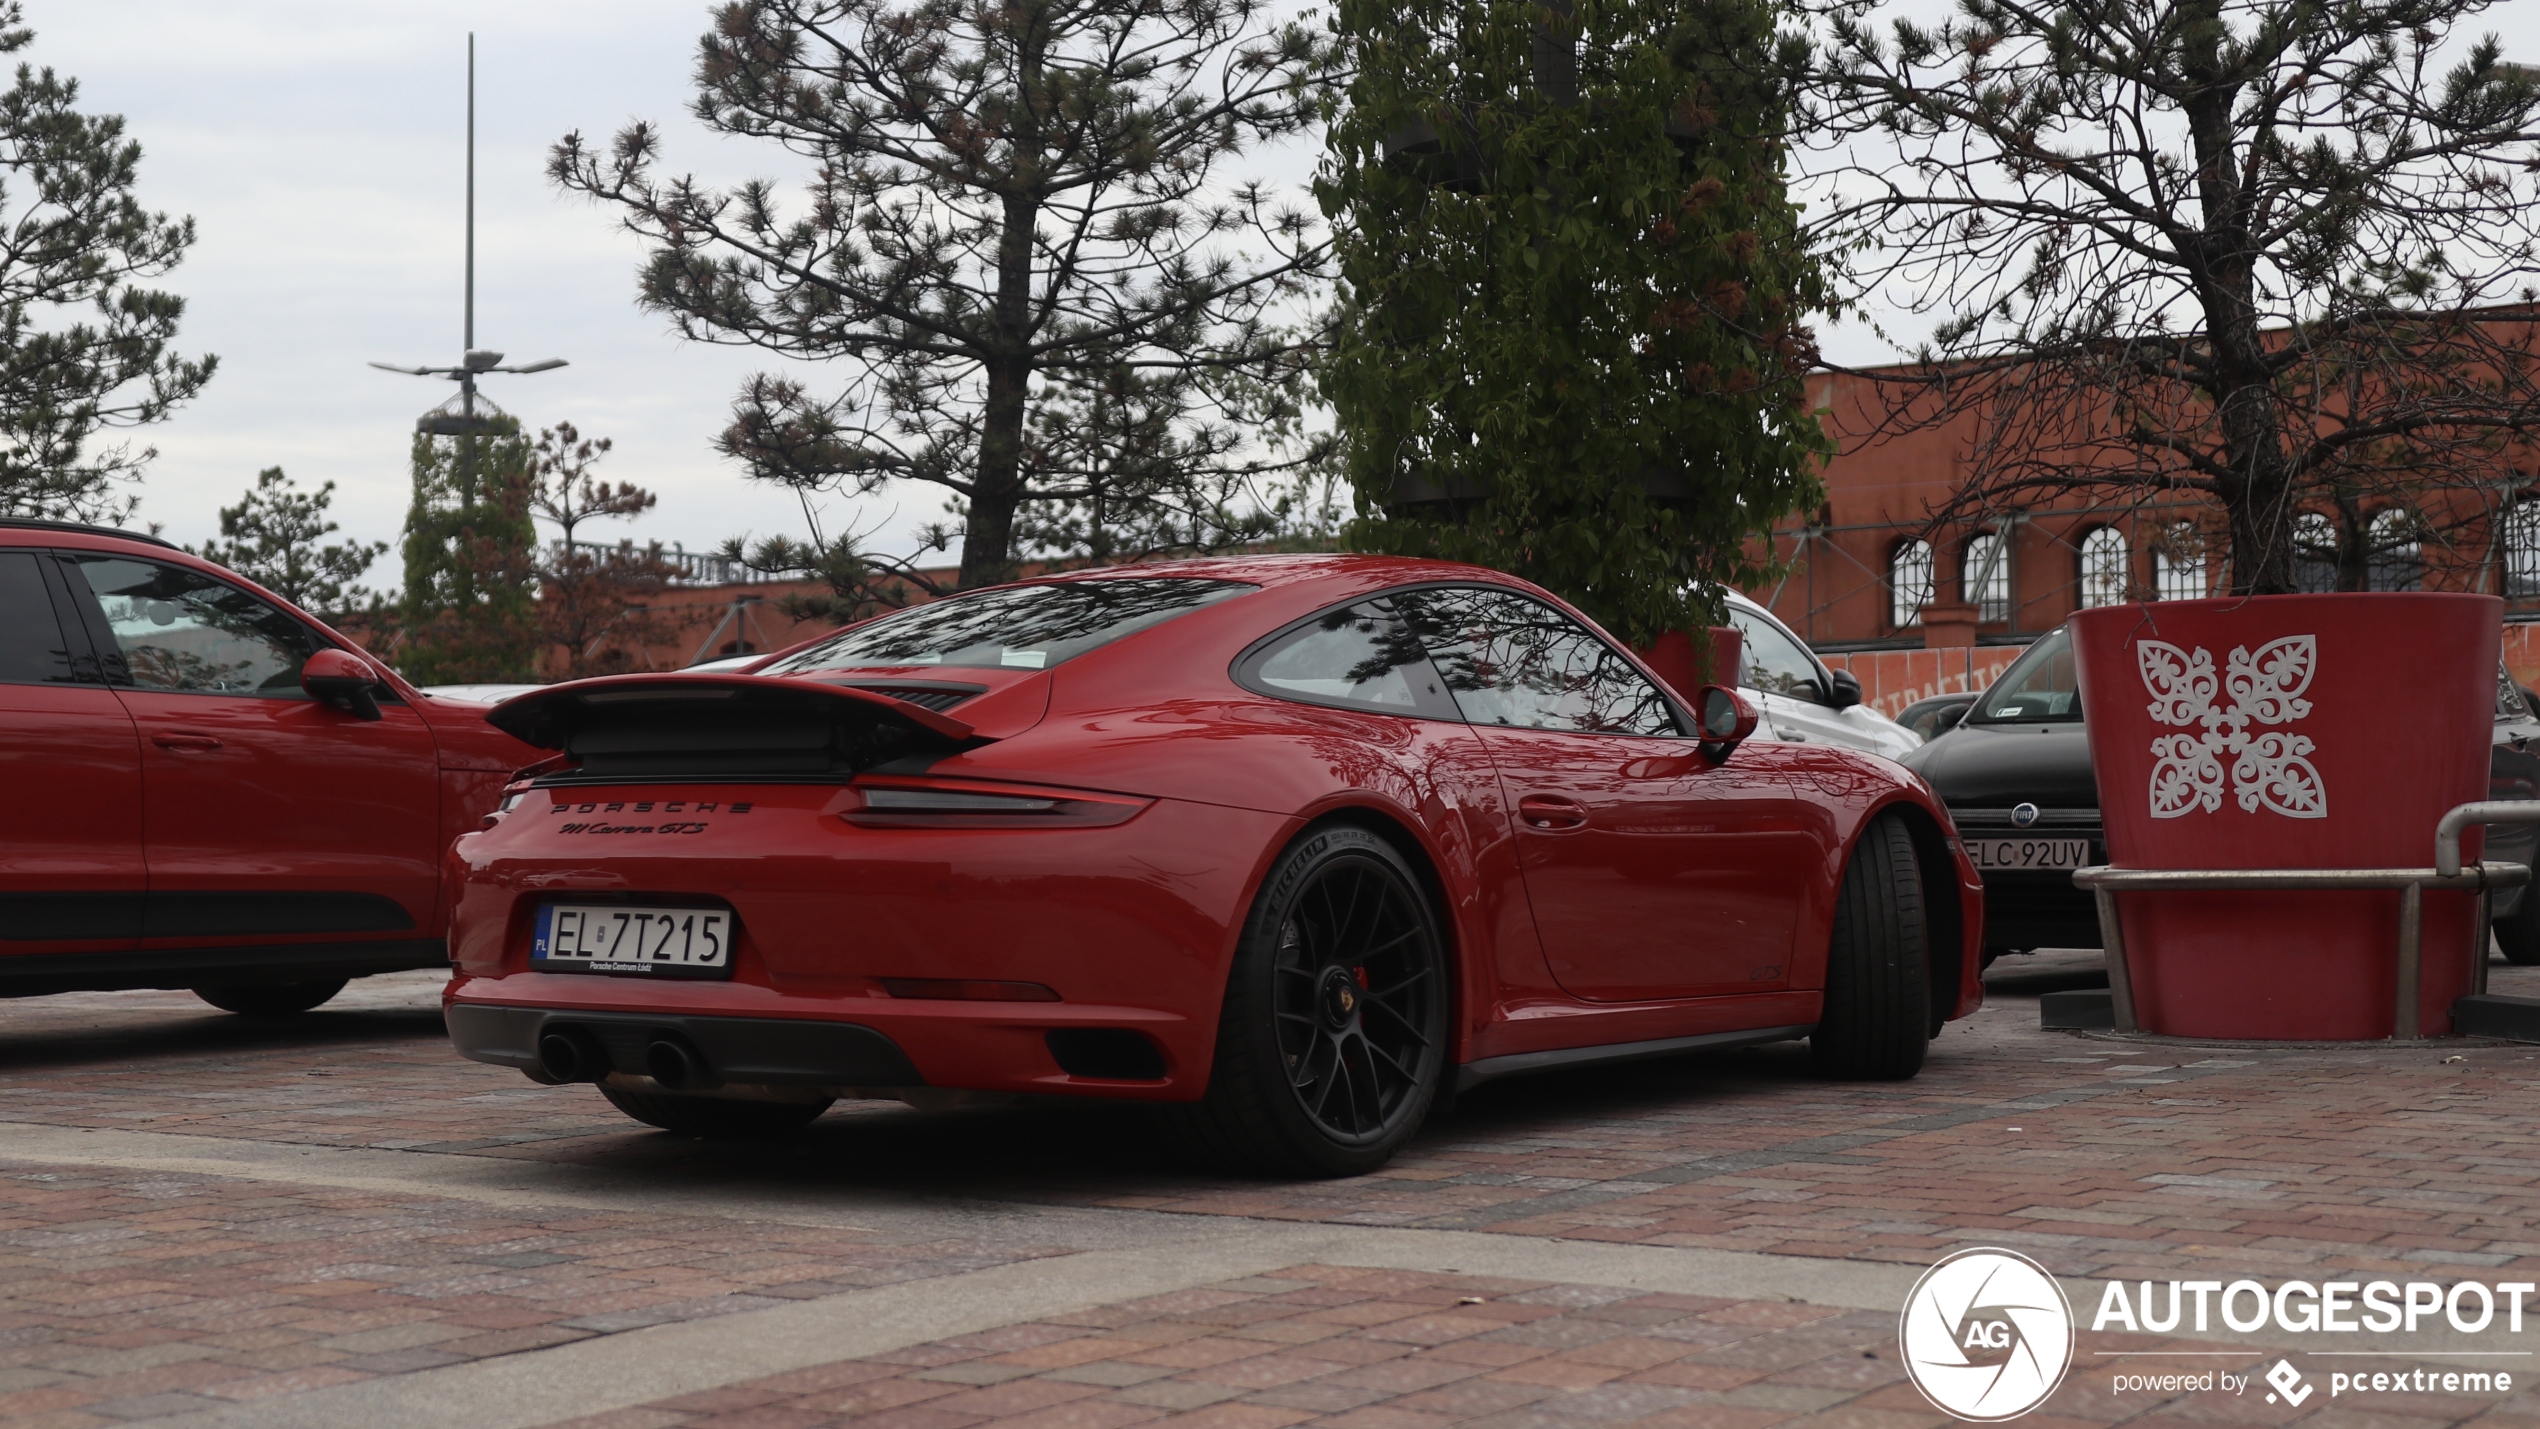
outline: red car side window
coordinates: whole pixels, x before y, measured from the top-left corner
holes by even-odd
[[[0,683],[41,684],[70,683],[76,681],[70,649],[56,616],[35,553],[0,551]]]
[[[296,620],[238,589],[188,568],[124,556],[67,555],[63,564],[86,579],[103,612],[132,686],[174,692],[301,697],[300,668],[320,642]]]
[[[1592,733],[1670,736],[1681,734],[1670,703],[1658,689],[1596,635],[1556,609],[1513,592],[1466,587],[1431,587],[1399,592],[1389,598],[1419,636],[1466,719],[1473,724]]]

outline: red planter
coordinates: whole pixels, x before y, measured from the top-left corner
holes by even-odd
[[[2502,603],[2493,597],[2425,592],[2213,599],[2098,608],[2075,615],[2070,628],[2111,864],[2160,870],[2430,867],[2436,821],[2453,806],[2485,797]],[[2117,895],[2139,1026],[2168,1035],[2265,1039],[2378,1039],[2393,1033],[2399,892],[2136,892]],[[2447,1033],[2451,1003],[2467,989],[2473,894],[2425,893],[2420,1031]]]
[[[1701,688],[1708,684],[1738,685],[1742,657],[1742,634],[1734,627],[1710,627],[1697,633],[1676,631],[1663,634],[1655,643],[1636,652],[1649,667],[1689,702],[1699,708]]]

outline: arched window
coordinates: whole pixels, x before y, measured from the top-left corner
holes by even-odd
[[[2540,597],[2540,499],[2520,501],[2508,508],[2504,518],[2502,563],[2504,574],[2504,593],[2509,597]]]
[[[1934,602],[1933,553],[1930,543],[1917,539],[1900,543],[1890,555],[1889,584],[1891,592],[1891,624],[1899,629],[1920,624],[1923,607]]]
[[[2301,512],[2294,524],[2296,587],[2307,594],[2333,592],[2337,587],[2339,563],[2336,528],[2330,517],[2320,511]]]
[[[2424,567],[2421,543],[2422,522],[2413,508],[2391,506],[2373,515],[2368,528],[2368,589],[2376,591],[2415,591],[2423,587]]]
[[[2100,527],[2090,532],[2082,541],[2079,550],[2079,607],[2090,608],[2121,603],[2126,599],[2129,585],[2128,552],[2123,534],[2114,527]]]
[[[2156,598],[2163,600],[2200,599],[2209,593],[2205,548],[2202,534],[2191,520],[2174,524],[2161,534],[2152,547]]]
[[[2007,550],[1998,534],[1988,532],[1976,535],[1967,542],[1963,554],[1961,578],[1962,600],[1977,606],[1979,622],[2008,621],[2010,612],[2010,574]]]

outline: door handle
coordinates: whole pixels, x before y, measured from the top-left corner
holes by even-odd
[[[1518,803],[1519,816],[1528,827],[1541,831],[1564,831],[1584,827],[1588,822],[1588,814],[1582,806],[1567,798],[1553,795],[1531,794],[1521,797]]]
[[[213,736],[190,732],[173,731],[156,733],[152,737],[152,742],[162,749],[202,752],[209,752],[222,748],[222,741]]]

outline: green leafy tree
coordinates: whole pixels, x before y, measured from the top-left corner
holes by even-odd
[[[389,547],[388,543],[345,542],[320,544],[341,527],[327,515],[336,485],[330,479],[313,492],[299,490],[280,466],[264,469],[237,505],[219,509],[221,538],[193,552],[249,578],[305,609],[330,620],[359,610],[377,597],[354,583]]]
[[[194,220],[145,211],[133,195],[142,147],[125,135],[121,116],[81,114],[77,81],[21,61],[0,101],[0,510],[26,515],[118,520],[129,515],[136,500],[116,495],[116,482],[137,479],[156,449],[92,444],[102,432],[156,423],[210,380],[216,358],[184,359],[169,350],[186,304],[175,294],[142,285],[174,269],[195,240]],[[0,53],[22,52],[33,42],[20,3],[0,3]]]
[[[639,298],[688,337],[836,364],[835,384],[765,373],[746,384],[720,445],[755,477],[810,494],[916,481],[947,490],[955,508],[964,588],[1007,578],[1028,544],[1087,547],[1080,514],[1101,506],[1100,531],[1137,533],[1211,513],[1223,484],[1285,471],[1294,458],[1258,450],[1257,388],[1218,379],[1291,367],[1307,336],[1283,319],[1327,254],[1312,217],[1223,172],[1255,145],[1298,133],[1313,121],[1329,46],[1307,25],[1280,22],[1264,0],[738,0],[720,6],[700,48],[695,115],[714,131],[784,147],[814,171],[806,202],[789,212],[767,181],[714,190],[659,170],[660,132],[636,123],[603,149],[568,135],[551,155],[554,182],[608,204],[651,246]],[[1143,439],[1132,471],[1112,466],[1108,445],[1072,439],[1083,431]],[[1080,524],[1035,513],[1073,504]]]
[[[411,455],[413,495],[402,543],[405,584],[394,619],[397,630],[394,657],[406,677],[422,684],[533,680],[542,643],[535,606],[539,576],[530,498],[538,476],[538,451],[508,415],[494,415],[482,434],[414,437]]]
[[[1826,444],[1802,388],[1815,354],[1805,319],[1822,304],[1819,270],[1802,243],[1777,144],[1791,105],[1770,7],[1746,0],[1689,8],[1646,0],[1343,0],[1338,23],[1351,77],[1318,192],[1336,227],[1344,311],[1320,386],[1336,413],[1361,517],[1351,539],[1369,549],[1471,560],[1528,576],[1635,642],[1717,618],[1718,588],[1762,578],[1770,524],[1816,500],[1815,460]]]

